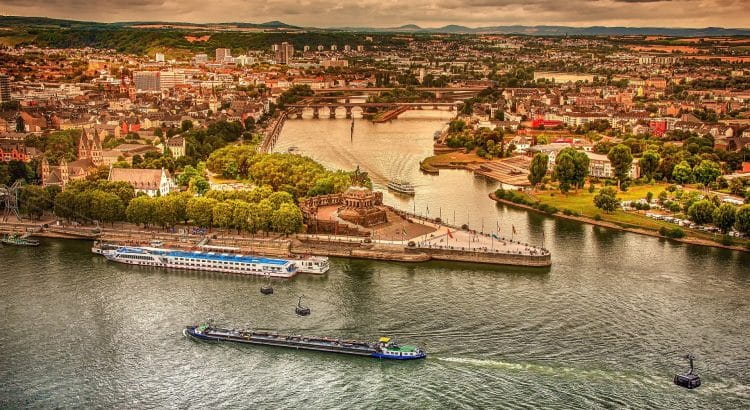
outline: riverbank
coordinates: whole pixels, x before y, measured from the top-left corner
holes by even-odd
[[[128,224],[120,224],[116,227],[105,227],[95,228],[82,226],[61,228],[49,221],[36,223],[26,222],[0,222],[0,233],[28,233],[32,236],[38,237],[93,240],[147,247],[151,241],[160,241],[167,247],[186,249],[197,249],[202,245],[209,245],[233,247],[240,253],[279,257],[291,257],[298,254],[402,262],[422,262],[433,260],[480,263],[484,264],[535,267],[551,266],[551,254],[529,245],[513,242],[504,247],[490,248],[478,246],[482,243],[476,239],[473,246],[467,241],[468,247],[455,245],[431,243],[425,238],[414,241],[397,241],[373,240],[369,238],[334,235],[316,235],[300,234],[288,237],[277,235],[268,237],[231,234],[225,231],[214,231],[205,236],[189,233],[189,227],[180,227],[180,233],[151,229],[144,229]],[[459,236],[461,232],[455,232],[451,235]]]
[[[505,199],[498,198],[493,191],[488,196],[495,201],[506,205],[538,213],[557,218],[570,220],[574,221],[621,231],[628,232],[671,240],[688,244],[720,248],[746,252],[750,252],[750,248],[736,245],[726,245],[716,242],[704,239],[688,236],[681,238],[668,238],[661,235],[658,231],[640,227],[634,227],[624,226],[618,223],[595,219],[584,216],[568,215],[558,212],[552,214],[528,205],[516,203]],[[688,230],[688,235],[692,232]]]

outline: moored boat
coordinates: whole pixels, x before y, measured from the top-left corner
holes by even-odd
[[[301,272],[308,273],[324,273],[329,269],[328,259],[323,257],[314,257],[298,259],[269,258],[249,255],[210,252],[188,251],[164,248],[125,246],[120,246],[115,249],[91,248],[96,253],[101,254],[111,261],[127,264],[180,269],[210,271],[251,275],[261,275],[273,277],[290,278]]]
[[[39,246],[40,244],[39,240],[31,239],[27,238],[25,235],[23,236],[16,234],[8,234],[3,236],[0,240],[3,244],[15,246]]]
[[[388,337],[382,337],[376,342],[367,342],[324,337],[280,334],[269,332],[220,328],[207,324],[193,326],[187,326],[183,331],[184,336],[198,340],[209,341],[223,341],[247,344],[264,345],[319,351],[394,360],[409,360],[426,358],[426,352],[420,347],[409,345],[400,345]]]
[[[387,188],[393,191],[407,195],[415,195],[415,190],[414,186],[410,183],[406,181],[398,181],[394,180],[387,183]]]

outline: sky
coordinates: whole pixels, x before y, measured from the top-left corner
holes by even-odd
[[[499,25],[536,25],[662,27],[707,27],[750,28],[750,0],[407,0],[154,0],[0,0],[0,15],[38,16],[107,22],[122,21],[160,21],[205,23],[216,22],[247,22],[256,23],[277,20],[294,25],[313,27],[335,27],[350,26],[393,27],[405,24],[416,24],[423,27],[436,27],[453,24],[475,27]]]

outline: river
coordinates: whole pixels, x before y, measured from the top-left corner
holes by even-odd
[[[289,120],[275,149],[284,151],[291,146],[331,167],[352,168],[358,164],[371,175],[379,190],[390,177],[409,178],[417,187],[415,201],[385,193],[386,203],[445,218],[489,230],[499,225],[501,234],[509,236],[515,226],[517,238],[548,246],[553,256],[553,267],[542,269],[443,263],[410,264],[334,259],[328,275],[274,282],[275,295],[260,295],[262,279],[125,266],[109,263],[88,252],[88,242],[44,240],[40,249],[0,247],[3,330],[0,334],[0,405],[4,407],[100,407],[385,408],[747,408],[750,395],[750,257],[744,253],[688,245],[556,219],[497,205],[486,197],[495,185],[461,170],[441,171],[439,176],[421,175],[416,164],[431,151],[432,135],[443,124],[449,113],[424,111],[383,125],[356,119],[353,141],[348,120]],[[390,362],[273,348],[202,343],[184,339],[182,327],[211,318],[223,325],[372,340],[384,334],[426,347],[429,359],[415,362]],[[672,385],[671,377],[687,365],[678,356],[694,352],[704,385],[692,392]],[[292,310],[299,294],[304,294],[313,315],[301,319]]]

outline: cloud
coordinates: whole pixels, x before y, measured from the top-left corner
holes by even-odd
[[[335,0],[116,0],[0,0],[3,14],[12,14],[113,22],[118,21],[241,22],[256,22],[279,20],[294,25],[324,27],[361,26],[388,27],[412,23],[428,27],[456,24],[474,27],[500,25],[569,25],[573,26],[604,25],[680,27],[704,27],[708,26],[747,27],[750,20],[750,13],[746,0],[460,0],[361,0],[350,2]]]

